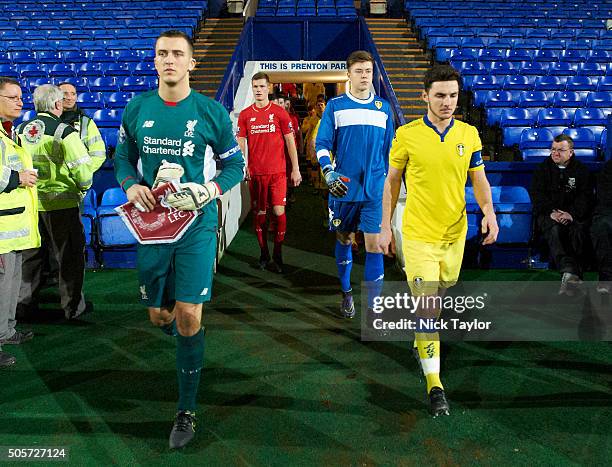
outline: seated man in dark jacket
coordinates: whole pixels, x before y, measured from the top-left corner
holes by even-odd
[[[555,137],[552,146],[550,156],[537,167],[533,175],[530,192],[537,227],[548,243],[551,257],[562,274],[562,284],[558,293],[572,295],[574,286],[580,282],[582,276],[581,259],[583,254],[585,235],[585,225],[589,219],[592,190],[589,171],[586,166],[574,158],[573,141],[569,136],[561,134]]]
[[[599,276],[599,283],[597,287],[597,292],[610,294],[612,291],[612,160],[609,160],[604,166],[598,177],[597,190],[597,203],[593,219],[591,230],[591,236],[595,253],[597,259]]]

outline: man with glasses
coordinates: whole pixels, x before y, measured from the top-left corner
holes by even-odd
[[[15,315],[21,280],[22,260],[22,250],[40,247],[40,238],[38,230],[37,197],[36,185],[37,175],[33,168],[32,160],[29,154],[21,145],[19,140],[12,137],[12,122],[20,116],[23,106],[21,89],[18,82],[10,78],[0,77],[0,119],[2,123],[0,130],[0,344],[20,344],[32,338],[32,331],[15,330]],[[15,363],[15,357],[0,350],[0,367],[8,366]]]
[[[585,224],[590,216],[592,201],[592,187],[588,168],[574,157],[574,144],[571,137],[563,134],[554,137],[549,158],[537,166],[533,175],[530,192],[537,227],[549,246],[550,257],[562,275],[562,280],[559,295],[574,295],[576,285],[580,283],[582,276],[581,259],[583,255],[585,239]]]

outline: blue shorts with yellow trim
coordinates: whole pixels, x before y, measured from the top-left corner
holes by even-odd
[[[382,212],[382,200],[378,200],[357,202],[344,202],[332,199],[331,195],[328,203],[329,211],[329,227],[331,231],[350,232],[362,231],[364,233],[378,234],[381,230]]]

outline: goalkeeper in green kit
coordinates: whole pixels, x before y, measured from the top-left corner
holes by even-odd
[[[142,211],[151,211],[157,203],[149,188],[168,181],[180,179],[180,191],[167,195],[165,202],[168,206],[181,210],[196,210],[200,213],[181,238],[173,243],[139,245],[138,252],[139,283],[142,302],[147,306],[152,323],[177,339],[177,369],[179,393],[178,410],[169,440],[170,448],[181,448],[194,438],[196,400],[204,353],[205,338],[201,323],[203,303],[210,300],[213,269],[216,253],[217,208],[215,199],[241,181],[244,173],[244,160],[235,139],[228,114],[221,104],[192,90],[189,83],[189,73],[194,69],[193,44],[190,38],[180,31],[166,31],[156,39],[155,67],[159,75],[159,90],[144,93],[132,99],[124,111],[116,153],[115,168],[116,178],[131,202]],[[220,161],[222,170],[217,176],[215,154]],[[142,175],[137,172],[140,162]]]

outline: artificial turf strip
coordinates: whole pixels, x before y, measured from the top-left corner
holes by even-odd
[[[290,235],[285,255],[289,273],[284,277],[252,267],[258,256],[256,241],[246,224],[224,257],[215,279],[213,304],[206,307],[207,347],[199,399],[197,437],[183,452],[170,452],[166,446],[176,403],[175,347],[172,338],[149,325],[145,311],[137,302],[138,292],[135,270],[87,271],[86,296],[96,304],[96,312],[73,324],[62,323],[58,311],[31,325],[37,337],[22,346],[4,346],[19,359],[15,366],[0,370],[0,446],[69,446],[73,465],[433,465],[608,465],[612,446],[611,396],[612,354],[609,343],[458,343],[443,346],[442,376],[451,404],[451,416],[431,420],[426,411],[424,384],[406,342],[362,342],[359,337],[359,320],[340,320],[332,316],[338,305],[331,237],[325,237],[318,247],[307,241],[319,227],[303,224],[300,237]],[[518,280],[558,277],[551,273],[523,271],[465,271],[464,278]],[[362,276],[362,258],[357,255],[353,278]],[[402,274],[389,267],[386,278],[400,280]]]

